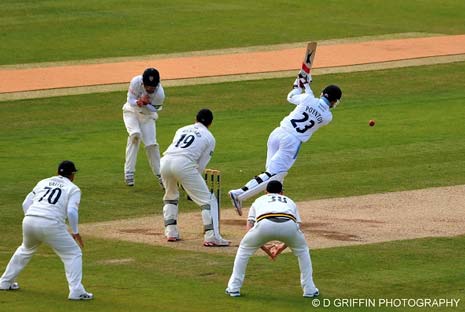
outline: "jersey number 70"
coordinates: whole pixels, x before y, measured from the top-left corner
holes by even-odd
[[[62,193],[62,191],[60,188],[56,188],[52,189],[51,187],[45,187],[43,188],[47,190],[46,193],[37,201],[41,202],[46,196],[49,203],[50,204],[55,205],[58,201]]]

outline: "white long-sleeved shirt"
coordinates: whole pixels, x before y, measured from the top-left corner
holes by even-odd
[[[23,202],[23,211],[26,216],[36,216],[59,221],[60,223],[65,223],[67,219],[74,234],[79,233],[78,228],[78,212],[81,195],[80,188],[67,178],[62,176],[55,176],[40,181],[29,194],[28,194]]]
[[[146,92],[143,84],[142,75],[138,75],[133,78],[130,83],[127,95],[127,101],[123,106],[123,110],[132,112],[139,113],[146,115],[150,115],[155,112],[161,111],[163,108],[163,104],[165,97],[164,90],[160,82],[155,92],[151,94]],[[144,95],[149,95],[151,102],[149,105],[145,105],[141,107],[137,106],[137,100]]]
[[[294,89],[288,94],[287,99],[290,103],[296,105],[296,108],[287,116],[281,121],[280,126],[281,128],[297,137],[302,142],[308,141],[311,137],[319,128],[328,124],[332,121],[332,114],[329,107],[330,103],[326,98],[316,98],[308,85],[306,85],[306,92],[302,94],[299,89]]]
[[[197,123],[183,127],[177,130],[171,144],[163,154],[165,156],[183,156],[189,159],[198,165],[198,170],[202,173],[205,169],[213,154],[216,142],[214,137],[208,129],[208,128],[201,123],[197,122]]]

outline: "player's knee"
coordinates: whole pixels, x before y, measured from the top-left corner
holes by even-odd
[[[137,144],[139,143],[141,138],[141,134],[139,133],[134,133],[130,135],[130,140],[131,140],[133,144]]]
[[[285,177],[288,173],[289,172],[278,172],[280,173],[273,174],[273,176],[269,179],[272,180],[276,180],[282,183],[283,182]]]
[[[257,176],[255,176],[255,180],[256,180],[258,184],[265,182],[271,178],[272,176],[272,174],[268,172],[264,172],[262,173]]]
[[[149,144],[145,146],[147,150],[148,149],[157,149],[159,147],[158,143],[152,143],[154,144]]]

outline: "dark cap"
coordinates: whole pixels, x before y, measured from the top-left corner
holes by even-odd
[[[158,85],[160,81],[160,75],[157,69],[153,68],[147,68],[143,73],[142,77],[143,79],[143,84],[146,86],[150,86],[154,87],[158,86]]]
[[[283,188],[283,186],[281,182],[276,180],[271,180],[267,185],[266,191],[269,193],[273,193],[277,194],[282,192]]]
[[[212,123],[213,119],[213,114],[211,110],[207,109],[202,109],[197,113],[196,120],[201,123],[207,127]]]
[[[58,174],[64,176],[68,176],[78,171],[73,162],[68,160],[65,160],[60,163],[58,167]]]

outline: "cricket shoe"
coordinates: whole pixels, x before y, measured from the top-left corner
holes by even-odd
[[[213,230],[210,230],[205,233],[204,246],[207,247],[226,247],[230,245],[232,243],[231,242],[222,238],[221,236],[215,237]]]
[[[179,234],[171,234],[166,236],[167,238],[167,242],[176,242],[181,240]]]
[[[225,294],[226,294],[230,296],[231,297],[239,297],[241,296],[240,291],[231,291],[227,288],[226,287]]]
[[[16,290],[20,289],[19,284],[16,282],[11,283],[9,286],[6,287],[0,286],[0,290],[6,290],[4,291],[12,290]]]
[[[235,208],[239,216],[242,216],[242,203],[234,192],[235,191],[231,191],[228,193]]]
[[[174,224],[170,224],[165,227],[165,235],[167,239],[168,242],[175,242],[180,240],[180,236],[176,225]]]
[[[313,298],[319,296],[319,291],[317,288],[316,291],[312,293],[304,294],[303,297],[308,298]]]
[[[127,186],[134,186],[135,182],[135,178],[133,173],[126,173],[125,176],[125,182]]]
[[[70,300],[92,300],[94,297],[92,293],[85,292],[78,295],[71,295],[67,298]]]

